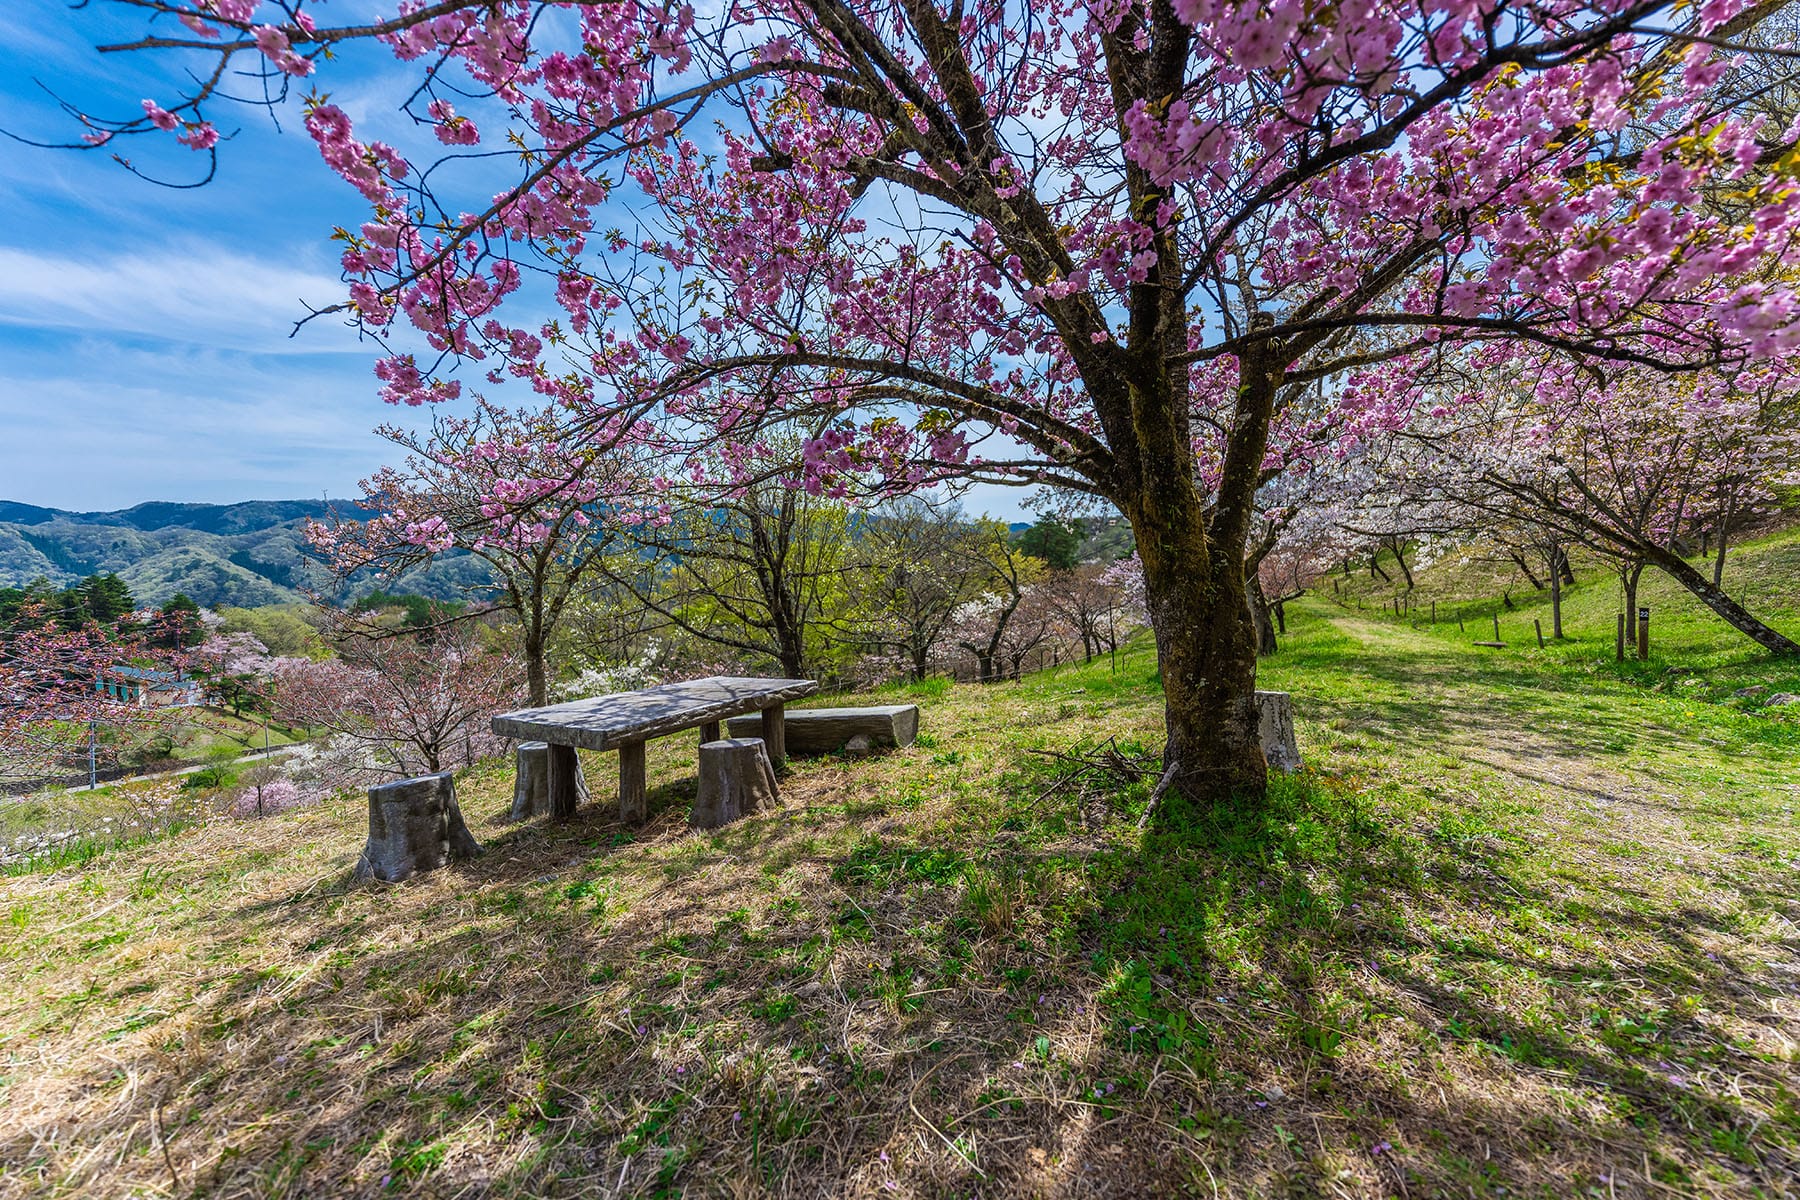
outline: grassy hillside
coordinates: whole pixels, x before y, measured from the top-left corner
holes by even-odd
[[[1111,738],[1128,761],[1156,744],[1160,699],[1148,649],[987,689],[927,684],[920,744],[880,758],[803,762],[785,785],[788,807],[709,834],[691,833],[692,737],[652,744],[650,823],[626,828],[600,803],[565,828],[501,824],[511,782],[502,766],[462,776],[463,807],[488,853],[470,864],[387,889],[346,883],[366,828],[366,806],[350,801],[248,825],[215,823],[166,841],[0,882],[0,1195],[703,1195],[1788,1196],[1800,1166],[1795,981],[1800,978],[1799,708],[1750,711],[1605,665],[1589,642],[1553,652],[1477,650],[1462,637],[1311,600],[1290,606],[1292,633],[1264,680],[1295,695],[1308,769],[1255,811],[1183,812],[1147,839],[1137,831],[1148,782],[1076,770],[1052,754]],[[1697,627],[1683,652],[1710,671],[1789,678]],[[587,761],[597,797],[610,793],[611,757]]]
[[[1394,583],[1372,579],[1365,565],[1316,589],[1321,598],[1352,607],[1370,620],[1393,620],[1393,598],[1409,600],[1405,621],[1450,642],[1492,639],[1495,615],[1508,648],[1489,655],[1504,661],[1525,653],[1544,654],[1557,663],[1670,686],[1669,675],[1692,675],[1696,681],[1680,684],[1704,698],[1720,699],[1740,688],[1764,685],[1772,692],[1800,693],[1800,663],[1774,661],[1664,574],[1646,569],[1639,590],[1638,603],[1652,608],[1650,663],[1638,664],[1631,648],[1624,666],[1615,663],[1616,614],[1623,609],[1617,578],[1594,558],[1576,556],[1578,584],[1565,590],[1563,605],[1565,640],[1539,653],[1533,621],[1539,621],[1548,640],[1553,630],[1549,592],[1535,592],[1513,566],[1448,558],[1416,575],[1418,587],[1407,593],[1389,556],[1382,560]],[[1756,616],[1800,641],[1800,528],[1792,528],[1751,542],[1729,554],[1722,585]],[[1437,626],[1429,625],[1432,602],[1437,602]],[[1750,698],[1744,704],[1753,708],[1761,698]]]

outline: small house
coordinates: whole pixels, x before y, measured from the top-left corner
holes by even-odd
[[[103,695],[116,702],[142,708],[198,705],[203,698],[200,684],[182,672],[168,671],[124,665],[114,665],[103,670],[96,682],[96,689]]]

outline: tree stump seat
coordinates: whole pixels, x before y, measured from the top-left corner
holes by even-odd
[[[526,741],[518,744],[515,789],[509,820],[523,821],[551,811],[550,792],[551,746],[541,741]],[[590,796],[577,759],[573,779],[577,806],[587,801]]]
[[[698,793],[690,815],[692,824],[700,828],[716,828],[766,807],[779,807],[782,802],[776,777],[763,740],[759,738],[728,738],[703,743],[699,748]]]
[[[1259,730],[1262,747],[1267,765],[1272,771],[1289,772],[1303,766],[1297,743],[1291,695],[1287,693],[1258,690],[1255,695],[1259,713]]]
[[[457,803],[452,773],[444,773],[390,783],[369,789],[370,820],[368,841],[354,871],[355,880],[375,879],[391,883],[477,855],[483,851],[466,826]]]
[[[783,724],[787,752],[798,755],[835,753],[840,750],[867,750],[908,746],[916,740],[920,716],[917,704],[809,709],[785,712]],[[761,715],[749,714],[730,719],[727,724],[730,735],[735,738],[763,736],[763,725]]]

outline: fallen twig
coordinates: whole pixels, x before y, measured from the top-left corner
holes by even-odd
[[[1145,828],[1158,802],[1172,783],[1179,768],[1179,759],[1171,759],[1166,766],[1157,784],[1153,790],[1146,808],[1139,821],[1137,828],[1141,831]]]

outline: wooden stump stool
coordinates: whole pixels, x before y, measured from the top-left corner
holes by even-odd
[[[1292,699],[1288,693],[1258,690],[1255,696],[1259,711],[1259,729],[1263,752],[1269,768],[1274,771],[1287,772],[1295,770],[1302,766],[1295,731]]]
[[[551,751],[549,744],[538,740],[519,743],[517,751],[517,769],[513,801],[509,819],[517,821],[531,818],[551,811],[550,791]],[[588,791],[577,760],[574,779],[577,806],[588,802]]]
[[[699,789],[691,815],[691,823],[700,828],[716,828],[766,806],[777,807],[781,805],[779,789],[764,741],[759,738],[732,738],[703,743],[699,749]]]
[[[384,882],[399,882],[420,871],[431,870],[479,854],[482,850],[467,828],[456,800],[453,777],[449,772],[396,782],[370,789],[370,829],[368,841],[355,870],[356,880],[378,879]]]

